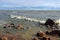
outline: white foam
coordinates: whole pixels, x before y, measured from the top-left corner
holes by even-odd
[[[58,26],[60,26],[60,19],[59,19],[55,21],[57,22],[55,23],[58,23]]]
[[[33,18],[29,18],[22,16],[11,15],[11,19],[12,18],[24,19],[30,21],[39,22],[44,24],[46,21],[42,20],[35,19]],[[60,19],[59,19],[54,22],[58,23],[58,26],[60,26]]]
[[[24,19],[26,20],[38,22],[45,23],[44,19],[43,21],[32,18],[29,18],[22,16],[11,15],[10,17],[13,18]]]

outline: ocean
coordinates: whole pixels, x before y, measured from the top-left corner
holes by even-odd
[[[58,20],[59,18],[60,20],[60,11],[59,10],[55,11],[57,10],[0,10],[0,20],[4,20],[3,21],[11,17],[8,16],[11,15],[15,15],[22,16],[30,18],[33,18],[41,20],[47,20],[49,18]]]

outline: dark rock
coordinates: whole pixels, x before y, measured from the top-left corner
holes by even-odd
[[[55,22],[51,19],[47,19],[47,21],[45,23],[46,27],[47,25],[51,26],[55,25]]]
[[[2,27],[5,28],[6,28],[6,26]]]

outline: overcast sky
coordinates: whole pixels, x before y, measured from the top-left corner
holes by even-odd
[[[31,7],[45,7],[43,8],[39,8],[42,9],[51,9],[49,8],[54,9],[60,9],[60,0],[0,0],[0,9],[6,8],[10,8],[21,7],[29,7],[27,8]],[[38,8],[36,8],[36,9],[37,9]]]

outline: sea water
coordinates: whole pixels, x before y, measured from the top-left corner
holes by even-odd
[[[10,15],[14,15],[23,16],[29,18],[33,18],[41,20],[47,20],[49,18],[53,19],[58,20],[60,19],[60,11],[59,10],[55,11],[57,10],[0,10],[0,20],[4,20],[10,18],[9,14]]]
[[[55,19],[59,19],[60,17],[60,11],[56,10],[58,11],[50,10],[51,11],[45,10],[46,11],[42,10],[14,10],[16,11],[12,10],[0,10],[0,19],[3,18],[1,19],[5,18],[9,18],[7,17],[11,14],[22,16],[23,16],[27,17],[32,18],[45,19],[50,18]]]
[[[36,11],[37,10],[33,11],[35,10],[30,11],[32,10],[28,11],[30,10],[27,10],[23,11],[13,11],[12,13],[15,15],[26,16],[24,17],[34,18],[42,20],[45,20],[49,18],[53,19],[57,19],[55,20],[60,19],[60,11],[40,11],[42,10],[38,11],[40,10]]]

